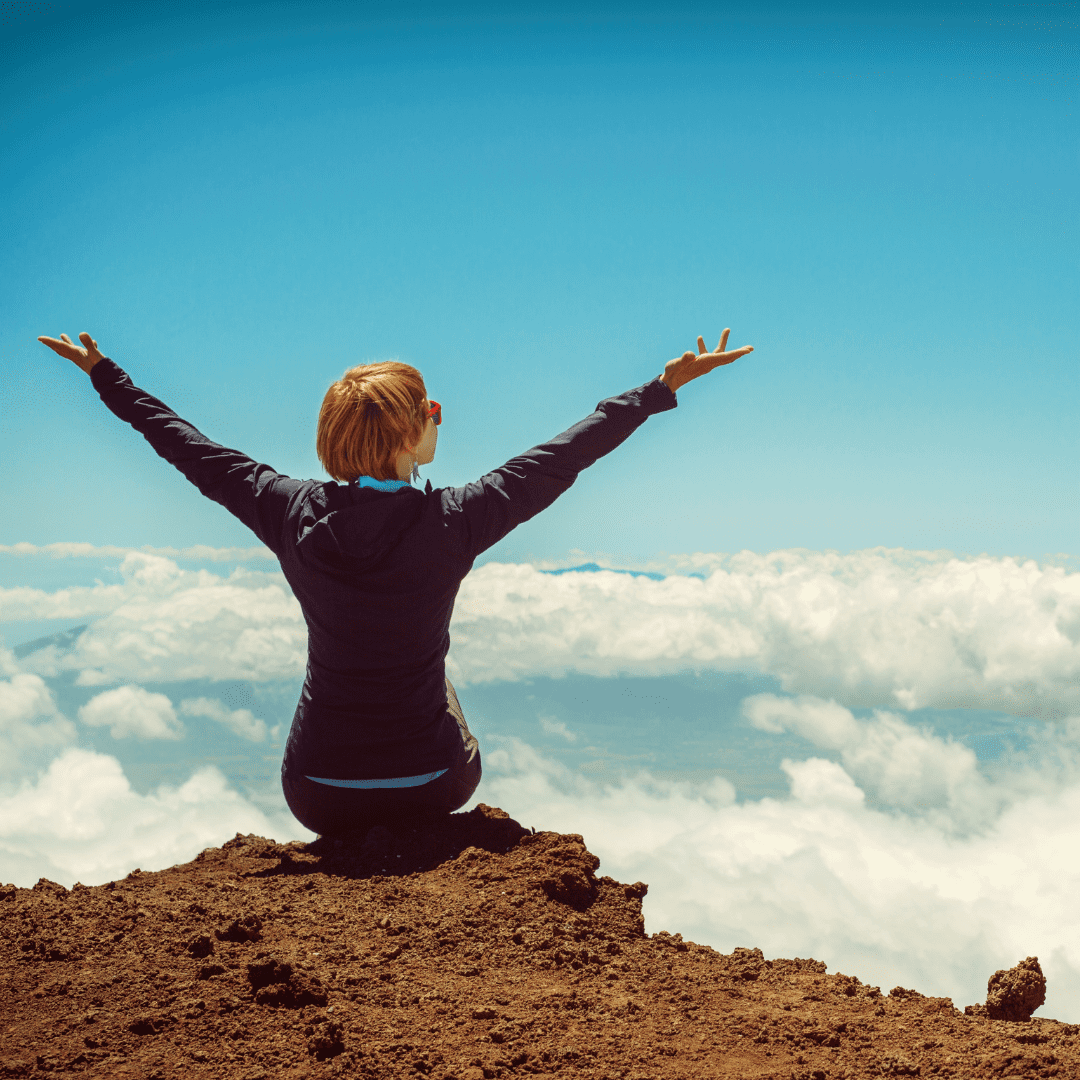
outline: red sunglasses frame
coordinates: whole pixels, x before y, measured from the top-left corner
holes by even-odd
[[[441,407],[440,403],[432,399],[429,399],[429,406],[428,417],[433,420],[436,426],[441,425],[442,418]]]

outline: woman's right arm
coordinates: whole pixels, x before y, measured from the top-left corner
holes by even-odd
[[[688,352],[666,364],[663,375],[635,389],[600,402],[593,413],[557,437],[514,458],[472,484],[446,490],[451,509],[460,513],[470,561],[507,535],[513,528],[539,513],[572,486],[580,472],[617,447],[651,415],[677,407],[675,391],[687,383],[754,350],[750,347],[725,352],[729,330],[724,331],[716,352],[707,351],[702,338],[698,338],[699,352]]]
[[[89,333],[79,335],[84,348],[76,347],[65,334],[59,339],[40,337],[43,343],[87,372],[106,406],[145,437],[157,454],[174,466],[205,495],[224,506],[255,533],[260,540],[276,553],[280,547],[280,530],[290,499],[303,483],[284,476],[238,451],[215,444],[156,398],[135,386],[129,376],[116,364],[102,355]]]

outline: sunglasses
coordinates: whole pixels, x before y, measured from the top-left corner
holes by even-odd
[[[442,418],[441,407],[440,403],[429,398],[429,406],[428,417],[432,419],[436,426],[441,425]]]

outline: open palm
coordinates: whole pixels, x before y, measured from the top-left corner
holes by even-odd
[[[98,346],[89,333],[84,332],[79,335],[79,339],[82,343],[83,347],[76,346],[66,334],[61,334],[59,339],[44,336],[40,336],[38,340],[60,355],[76,364],[85,372],[89,373],[95,364],[105,357],[100,353]]]
[[[728,364],[753,351],[752,345],[726,352],[726,349],[730,328],[725,328],[717,347],[712,353],[706,349],[704,340],[700,335],[697,339],[698,352],[687,351],[680,357],[667,362],[662,379],[673,392],[690,381],[708,373],[718,367]]]

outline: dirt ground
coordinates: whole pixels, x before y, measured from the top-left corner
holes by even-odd
[[[475,1080],[531,1076],[623,1080],[726,1077],[796,1080],[909,1076],[975,1078],[1080,1077],[1080,1027],[1042,1018],[1020,1023],[964,1014],[949,1001],[897,988],[887,995],[809,959],[767,961],[756,948],[725,955],[665,933],[645,937],[640,906],[647,887],[594,876],[598,863],[579,836],[529,832],[498,810],[481,806],[433,831],[373,829],[362,843],[279,844],[242,835],[184,865],[71,892],[44,879],[31,890],[0,887],[0,1077],[93,1076],[155,1080],[353,1077]]]

